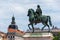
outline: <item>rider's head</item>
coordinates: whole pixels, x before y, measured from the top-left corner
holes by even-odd
[[[37,8],[40,8],[40,5],[37,5]]]

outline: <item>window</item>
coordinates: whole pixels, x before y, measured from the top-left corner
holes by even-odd
[[[13,37],[14,39],[14,36]]]
[[[9,36],[8,37],[9,39]]]

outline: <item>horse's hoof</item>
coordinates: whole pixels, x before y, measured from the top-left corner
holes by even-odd
[[[43,31],[43,29],[40,30]]]
[[[34,32],[35,31],[31,32],[34,33]]]
[[[49,30],[48,32],[50,32]]]

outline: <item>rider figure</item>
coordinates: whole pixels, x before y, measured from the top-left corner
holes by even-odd
[[[42,11],[39,4],[38,6],[37,4],[36,15],[36,20],[40,20],[40,16],[42,16]]]

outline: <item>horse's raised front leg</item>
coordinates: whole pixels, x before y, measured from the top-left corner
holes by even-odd
[[[34,32],[34,28],[33,24],[31,24],[32,28],[32,34]]]
[[[28,24],[28,27],[31,31],[30,25],[32,24]]]

